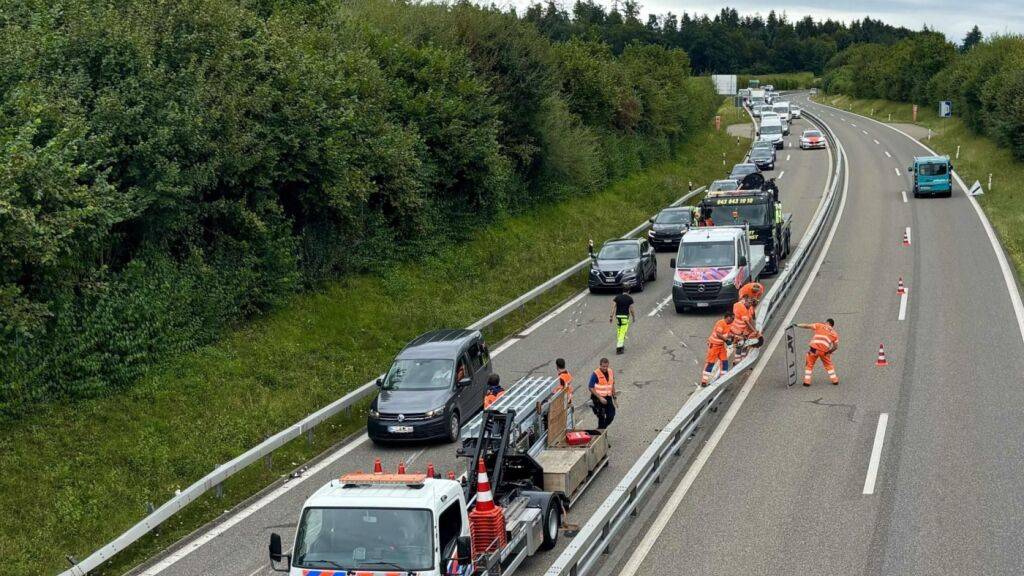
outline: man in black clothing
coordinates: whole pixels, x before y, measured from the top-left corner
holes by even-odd
[[[612,312],[608,320],[617,324],[617,336],[616,353],[621,355],[624,351],[624,345],[627,333],[631,323],[636,321],[634,301],[630,294],[630,288],[624,288],[623,292],[613,299]]]

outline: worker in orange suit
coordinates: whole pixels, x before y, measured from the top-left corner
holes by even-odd
[[[765,287],[760,282],[749,282],[739,289],[739,294],[740,298],[748,297],[752,299],[755,307],[760,302],[765,292]]]
[[[839,335],[834,329],[835,321],[830,318],[823,323],[795,324],[797,328],[813,330],[813,335],[809,344],[809,350],[806,356],[805,372],[803,386],[811,386],[813,368],[816,361],[820,359],[833,385],[838,385],[839,381],[831,355],[838,349]]]
[[[725,310],[723,318],[717,321],[708,339],[708,351],[706,357],[706,363],[700,381],[700,386],[705,387],[709,384],[715,364],[721,362],[721,372],[726,373],[729,368],[727,345],[731,344],[733,340],[731,329],[731,324],[735,317],[731,310]]]
[[[758,339],[754,347],[760,346],[763,341],[755,328],[754,305],[754,301],[751,297],[747,296],[742,298],[733,305],[733,309],[734,319],[729,327],[735,344],[735,362],[739,362],[745,358],[747,351],[747,345],[741,345],[742,341]]]

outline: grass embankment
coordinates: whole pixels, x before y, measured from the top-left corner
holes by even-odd
[[[431,328],[466,325],[584,257],[587,238],[599,241],[624,233],[687,190],[688,183],[703,184],[722,174],[723,152],[729,165],[743,157],[747,144],[725,134],[707,131],[679,148],[677,159],[660,164],[594,194],[539,208],[480,231],[473,240],[427,260],[400,264],[381,276],[357,276],[312,295],[298,297],[280,312],[238,331],[222,341],[173,361],[121,395],[47,408],[6,428],[0,441],[0,518],[0,541],[4,542],[6,574],[49,574],[66,567],[66,554],[82,558],[145,516],[147,503],[159,504],[221,463],[381,373],[406,340]],[[256,464],[225,483],[223,499],[208,495],[168,521],[157,536],[147,538],[96,573],[118,574],[198,527],[358,429],[365,423],[363,411],[337,417],[316,430],[313,446],[300,439],[276,453],[271,467]],[[488,331],[492,342],[521,327],[531,318],[580,289],[582,276]]]
[[[977,179],[985,188],[985,194],[977,199],[999,235],[1002,245],[1015,265],[1019,279],[1024,273],[1024,194],[1018,184],[1024,180],[1024,163],[1016,161],[1008,150],[973,132],[958,118],[940,118],[933,107],[919,106],[916,125],[932,129],[931,139],[923,139],[927,145],[941,154],[949,155],[956,170],[969,187]],[[817,101],[880,120],[896,123],[912,123],[912,104],[883,100],[860,100],[841,95],[818,95]],[[992,174],[992,188],[988,189],[988,176]],[[961,149],[957,158],[957,146]]]
[[[786,73],[759,75],[738,75],[737,82],[737,88],[748,88],[748,80],[755,79],[759,81],[761,87],[768,85],[773,85],[776,90],[792,90],[809,88],[815,86],[815,78],[813,73],[809,72],[798,72],[794,73]]]

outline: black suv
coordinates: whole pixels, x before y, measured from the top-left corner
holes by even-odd
[[[682,236],[693,224],[693,215],[692,208],[688,206],[666,208],[650,219],[652,226],[648,233],[648,238],[651,244],[656,249],[677,249]]]
[[[756,165],[759,170],[775,170],[776,153],[774,148],[760,147],[755,147],[750,151],[749,156],[750,162]]]
[[[492,371],[489,353],[481,332],[461,329],[446,329],[426,333],[414,339],[400,352],[386,375],[376,382],[381,391],[371,404],[367,422],[367,434],[373,442],[381,442],[389,440],[417,440],[441,438],[454,443],[459,437],[461,424],[482,409],[488,378]]]
[[[592,293],[604,290],[619,290],[628,287],[637,291],[642,291],[646,282],[655,280],[657,275],[657,263],[654,249],[646,239],[621,239],[606,242],[596,254],[590,248],[592,261],[588,282],[588,287]]]

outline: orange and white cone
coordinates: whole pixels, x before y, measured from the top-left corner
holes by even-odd
[[[887,366],[888,363],[886,357],[883,345],[880,343],[878,354],[878,357],[876,361],[876,366]]]
[[[376,474],[383,474],[383,472],[382,463],[380,458],[376,458],[374,464],[374,468],[373,473]]]
[[[399,462],[397,469],[397,473],[400,474],[405,474],[406,472],[406,467],[404,462]]]
[[[903,280],[902,277],[899,277],[897,293],[899,295],[905,294],[906,292],[906,288]]]
[[[478,461],[477,493],[475,510],[479,512],[486,512],[495,509],[489,480],[484,462],[481,457]]]
[[[902,244],[905,246],[909,246],[911,244],[908,236],[906,232],[904,232]]]

